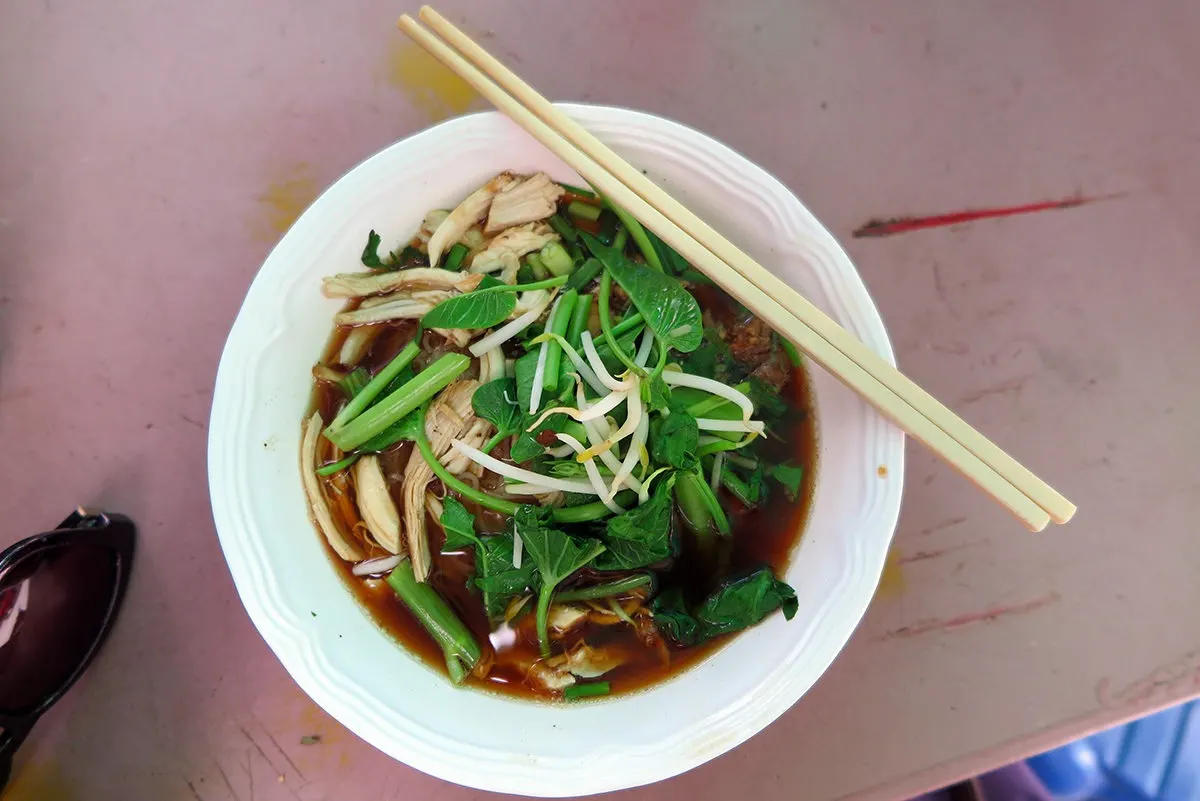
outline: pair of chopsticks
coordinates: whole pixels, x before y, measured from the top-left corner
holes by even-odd
[[[911,436],[920,441],[1022,521],[1032,531],[1041,531],[1049,522],[1066,523],[1077,509],[1072,503],[914,383],[790,287],[693,214],[547,100],[432,8],[424,6],[418,16],[437,36],[405,14],[398,22],[399,28],[578,173],[600,193],[621,206],[775,330],[798,347]]]

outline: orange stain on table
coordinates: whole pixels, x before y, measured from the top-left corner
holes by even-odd
[[[417,45],[403,38],[392,38],[385,60],[378,73],[379,78],[393,88],[403,92],[417,108],[425,114],[432,123],[465,113],[479,96],[466,81],[456,75]]]
[[[876,600],[884,600],[902,595],[906,589],[906,580],[902,570],[900,556],[893,547],[888,553],[878,587],[875,596]]]
[[[281,172],[277,177],[273,178],[267,186],[256,198],[261,210],[261,217],[254,222],[255,237],[264,241],[275,241],[290,228],[295,221],[317,196],[319,190],[311,165],[301,162]]]

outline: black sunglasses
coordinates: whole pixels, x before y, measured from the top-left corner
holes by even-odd
[[[67,692],[91,662],[110,631],[126,590],[135,546],[136,528],[131,520],[121,515],[79,509],[53,530],[18,542],[0,553],[0,763],[0,791],[7,784],[14,754],[40,717]]]

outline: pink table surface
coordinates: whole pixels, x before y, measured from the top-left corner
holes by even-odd
[[[739,749],[673,781],[620,794],[621,798],[892,798],[937,785],[1195,693],[1200,679],[1200,469],[1200,322],[1200,46],[1200,6],[1188,0],[1035,3],[833,2],[488,3],[454,0],[445,7],[553,98],[627,105],[679,119],[729,143],[785,180],[847,246],[880,306],[902,363],[912,376],[1072,496],[1081,509],[1073,524],[1032,537],[919,447],[910,447],[905,501],[891,563],[868,617],[827,675],[782,719]],[[401,7],[377,0],[349,3],[29,0],[0,7],[0,427],[4,544],[55,523],[77,502],[125,511],[141,523],[141,551],[122,621],[99,661],[21,750],[7,799],[180,799],[184,801],[434,798],[450,801],[482,795],[421,775],[368,747],[317,708],[294,685],[247,621],[220,555],[208,508],[204,432],[218,355],[247,285],[277,236],[320,189],[370,153],[445,116],[484,107],[416,57],[391,26]],[[851,237],[870,218],[1028,203],[1076,195],[1117,197],[1085,206],[874,239]]]

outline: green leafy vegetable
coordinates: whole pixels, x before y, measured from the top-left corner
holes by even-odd
[[[782,485],[789,500],[795,502],[799,494],[803,478],[803,467],[790,462],[787,462],[769,467],[767,474]]]
[[[572,243],[576,242],[578,234],[575,228],[560,214],[556,213],[549,218],[548,222],[551,228],[565,241]]]
[[[521,409],[528,414],[531,410],[533,380],[537,370],[538,352],[535,348],[516,359],[514,366],[514,373],[517,393],[516,397]]]
[[[527,414],[522,420],[521,432],[510,450],[510,457],[513,462],[520,463],[526,462],[544,453],[546,449],[538,440],[540,434],[548,431],[557,433],[564,431],[571,419],[564,414],[554,414],[549,416],[532,431],[524,430],[536,421],[536,417]]]
[[[367,243],[362,253],[361,260],[364,265],[375,269],[384,268],[385,264],[380,258],[378,254],[378,249],[381,243],[381,238],[373,229],[369,233]]]
[[[493,424],[497,430],[497,436],[508,436],[520,430],[523,414],[517,399],[518,395],[516,383],[512,378],[504,377],[489,382],[479,387],[472,396],[472,407],[475,414]]]
[[[743,478],[727,464],[721,471],[721,483],[729,491],[743,504],[750,508],[754,508],[767,501],[768,493],[764,477],[763,465],[759,464],[747,477]]]
[[[703,640],[699,624],[687,609],[682,593],[678,588],[672,588],[656,596],[651,605],[655,626],[667,639],[682,647],[687,647],[697,644]]]
[[[352,399],[369,385],[371,378],[370,373],[363,368],[359,367],[349,373],[338,382],[340,386],[348,398]]]
[[[672,479],[657,483],[649,501],[608,520],[604,537],[607,550],[595,559],[595,568],[602,570],[625,570],[645,567],[665,560],[677,555],[676,544],[672,536]]]
[[[511,292],[486,291],[500,282],[492,278],[490,285],[486,278],[475,291],[455,296],[441,302],[422,317],[421,323],[423,328],[468,329],[490,328],[507,319],[514,311],[517,301],[516,295]]]
[[[649,237],[648,233],[638,220],[625,210],[605,199],[606,203],[629,232],[630,236],[634,241],[649,267],[659,272],[663,272],[663,265],[656,249]]]
[[[381,393],[389,397],[394,390],[392,386],[392,381],[402,374],[420,351],[420,338],[416,337],[411,341],[382,369],[370,381],[338,414],[325,431],[326,436],[345,425],[366,410]]]
[[[620,251],[606,247],[582,231],[580,236],[592,252],[596,253],[607,271],[622,288],[653,331],[661,346],[687,353],[699,347],[703,338],[703,329],[701,311],[695,298],[674,279],[660,272],[639,266],[628,260]]]
[[[434,641],[441,647],[450,678],[456,683],[462,683],[481,658],[482,652],[479,644],[466,626],[455,614],[448,604],[429,583],[416,581],[409,559],[405,558],[388,574],[387,583]]]
[[[716,328],[708,327],[703,330],[703,340],[699,347],[683,359],[682,366],[686,372],[710,377],[730,384],[731,368],[735,363],[730,349]]]
[[[663,419],[657,435],[652,442],[652,454],[655,462],[665,464],[678,469],[691,470],[696,466],[699,431],[695,418],[685,412],[676,411]]]
[[[764,567],[742,577],[728,579],[716,590],[693,612],[706,637],[711,637],[736,631],[752,626],[776,609],[781,609],[786,619],[791,619],[799,608],[794,589],[782,581],[777,580],[769,569]]]
[[[537,608],[537,627],[540,649],[543,657],[550,656],[550,645],[547,627],[549,610],[554,590],[560,583],[576,571],[588,564],[605,550],[605,546],[597,540],[577,539],[546,525],[537,507],[525,505],[519,508],[514,516],[514,523],[517,536],[521,537],[525,549],[537,569],[540,579]]]
[[[328,476],[338,472],[354,464],[360,456],[356,453],[334,462],[324,465],[316,469],[315,472],[318,476]]]
[[[755,417],[769,423],[775,422],[786,416],[789,410],[787,403],[778,391],[756,378],[750,378],[749,383],[749,390],[748,394],[755,407]]]
[[[717,636],[742,630],[756,624],[777,609],[781,609],[786,619],[791,620],[798,610],[798,603],[793,588],[776,578],[768,568],[764,567],[750,573],[725,580],[693,610],[689,612],[678,589],[670,590],[659,595],[651,604],[656,626],[669,639],[680,646],[693,646]]]
[[[480,539],[475,530],[475,518],[460,501],[450,495],[443,499],[443,512],[440,518],[440,522],[445,534],[445,541],[442,548],[443,552],[464,550],[469,547],[480,545]]]
[[[648,407],[651,412],[659,412],[668,409],[670,405],[672,391],[660,375],[656,375],[641,383],[641,399]]]

